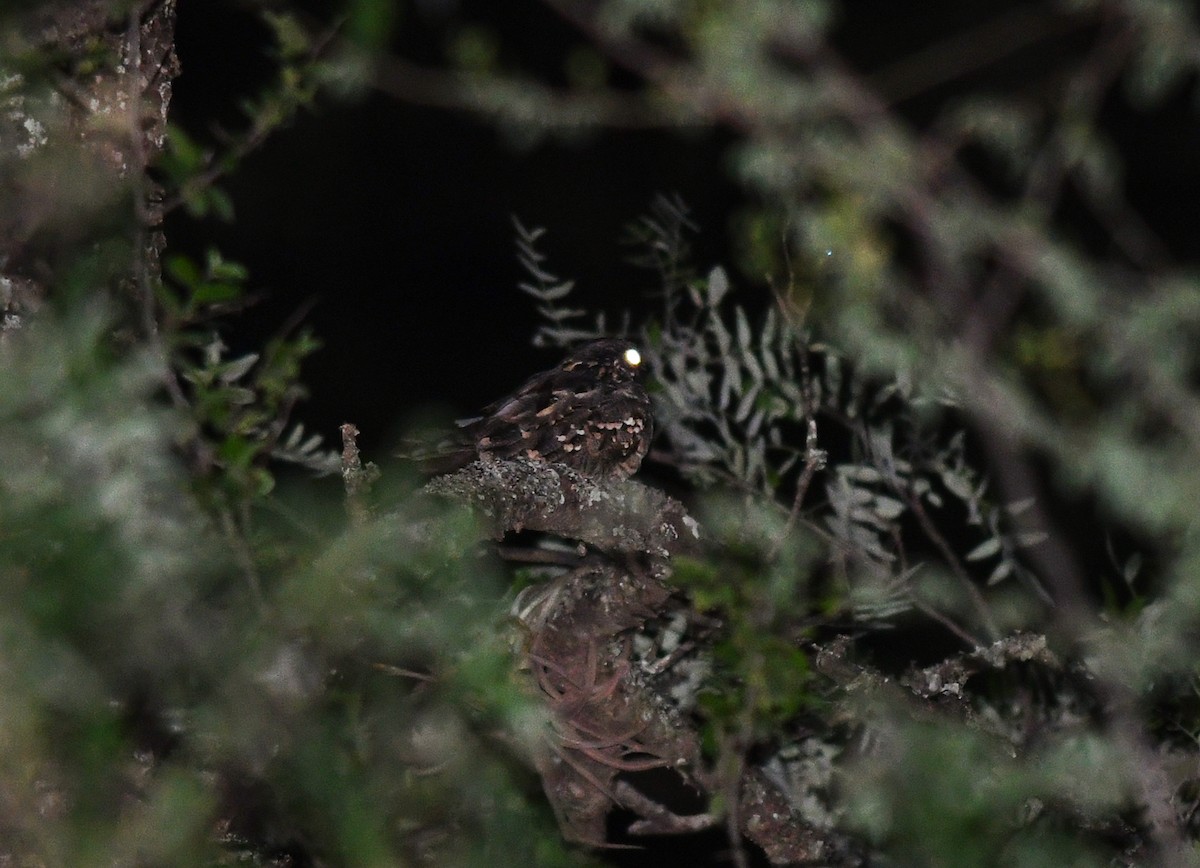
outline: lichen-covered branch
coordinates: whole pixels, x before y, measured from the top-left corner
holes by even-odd
[[[436,478],[428,484],[426,491],[462,502],[478,510],[496,539],[510,531],[533,530],[578,540],[610,554],[644,554],[657,559],[698,549],[699,526],[685,511],[682,504],[659,491],[631,480],[604,485],[563,465],[553,465],[522,459],[507,461],[478,461],[455,473]]]
[[[533,530],[584,543],[598,555],[522,593],[513,609],[524,636],[523,665],[550,712],[551,727],[534,761],[565,838],[594,846],[607,845],[607,816],[617,805],[639,817],[626,830],[631,835],[686,834],[720,825],[719,815],[678,810],[639,787],[639,773],[657,769],[674,770],[680,789],[712,794],[731,789],[737,805],[727,814],[737,833],[757,842],[776,864],[815,859],[844,849],[844,836],[830,835],[805,820],[761,767],[747,763],[731,782],[707,767],[697,725],[664,690],[662,676],[679,658],[648,668],[633,650],[639,634],[681,608],[678,597],[668,585],[673,554],[700,552],[700,529],[679,503],[657,490],[633,481],[602,485],[563,466],[519,460],[478,462],[427,484],[426,492],[471,505],[483,517],[487,530],[497,539],[512,531]]]

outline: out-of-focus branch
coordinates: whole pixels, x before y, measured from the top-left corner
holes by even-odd
[[[976,26],[906,55],[901,59],[869,73],[866,77],[868,84],[892,104],[901,103],[993,64],[1041,42],[1078,31],[1094,24],[1088,16],[1063,12],[1042,7],[1023,6],[1005,11]]]
[[[379,91],[409,104],[484,114],[509,123],[526,123],[538,128],[557,129],[588,128],[649,129],[693,126],[706,123],[703,117],[682,111],[669,114],[639,96],[611,90],[580,92],[550,87],[526,78],[478,75],[417,65],[395,55],[381,54],[372,57],[372,85]]]

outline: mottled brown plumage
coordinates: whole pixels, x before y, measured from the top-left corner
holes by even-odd
[[[642,359],[632,344],[624,340],[611,339],[592,342],[578,349],[556,367],[533,376],[511,395],[484,408],[480,417],[461,422],[465,443],[435,463],[440,472],[456,469],[478,458],[486,460],[522,458],[564,464],[584,474],[602,480],[625,479],[637,471],[647,451],[652,434],[650,401],[637,376]]]

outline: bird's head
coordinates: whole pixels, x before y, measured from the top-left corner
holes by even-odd
[[[595,369],[598,377],[619,382],[627,382],[635,379],[644,367],[644,361],[642,355],[633,343],[620,339],[605,339],[591,342],[579,348],[562,363],[561,368],[565,371],[575,371],[582,367]]]

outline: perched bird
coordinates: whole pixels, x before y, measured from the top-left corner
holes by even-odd
[[[565,465],[591,477],[604,481],[626,479],[638,470],[652,437],[651,401],[637,378],[643,359],[633,344],[624,340],[606,339],[583,345],[557,366],[531,377],[511,395],[483,408],[481,416],[458,422],[462,429],[460,445],[430,462],[430,468],[439,473],[455,470],[479,458],[485,460],[523,458]]]

